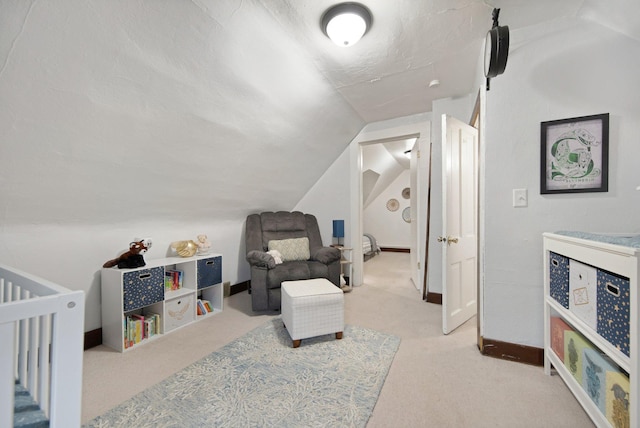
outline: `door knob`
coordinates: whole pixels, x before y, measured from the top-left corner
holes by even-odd
[[[458,243],[458,238],[450,237],[447,238],[448,245],[450,245],[452,243]]]

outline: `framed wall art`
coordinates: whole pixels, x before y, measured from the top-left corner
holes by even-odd
[[[540,194],[595,192],[608,192],[608,183],[609,113],[543,122],[541,124],[541,157]]]

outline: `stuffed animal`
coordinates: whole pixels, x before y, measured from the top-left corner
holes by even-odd
[[[198,253],[201,254],[208,254],[209,250],[210,250],[211,244],[209,240],[208,239],[207,235],[201,234],[197,236],[197,240],[196,244],[198,247]]]
[[[103,266],[104,268],[108,268],[116,266],[121,269],[126,268],[134,268],[146,266],[143,256],[151,246],[151,241],[146,239],[130,242],[129,250],[115,259],[107,261]]]

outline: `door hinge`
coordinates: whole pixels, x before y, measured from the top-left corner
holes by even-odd
[[[417,269],[420,270],[420,262],[417,262]]]
[[[420,158],[420,150],[417,150],[416,154],[417,152],[417,158]]]

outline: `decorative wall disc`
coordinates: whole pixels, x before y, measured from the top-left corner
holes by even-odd
[[[411,188],[407,187],[402,190],[402,197],[405,199],[409,199],[410,197],[410,189]]]
[[[399,206],[399,202],[395,199],[389,199],[386,205],[386,206],[388,210],[393,212],[398,210]]]
[[[409,223],[411,222],[411,218],[410,207],[406,207],[402,212],[402,217],[405,222]]]

